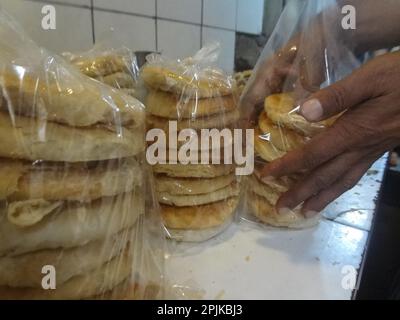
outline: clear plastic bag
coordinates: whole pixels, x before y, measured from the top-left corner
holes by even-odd
[[[139,93],[138,93],[137,89],[139,69],[137,63],[135,54],[129,49],[125,47],[117,48],[109,47],[105,41],[96,44],[91,50],[81,53],[65,53],[62,55],[74,65],[84,74],[110,86],[121,90],[127,94],[137,98]]]
[[[132,97],[81,74],[62,59],[35,45],[6,13],[0,12],[0,85],[1,91],[0,126],[0,299],[138,299],[163,297],[163,259],[164,237],[161,220],[151,183],[151,175],[144,157],[145,110],[143,104]]]
[[[278,213],[275,206],[280,196],[304,176],[302,175],[278,178],[270,177],[260,179],[260,173],[264,165],[284,156],[287,152],[303,147],[317,134],[333,124],[337,117],[318,123],[311,123],[299,114],[299,104],[312,93],[343,78],[359,65],[351,50],[344,45],[340,29],[340,25],[341,10],[335,0],[312,1],[292,1],[285,8],[255,67],[252,75],[241,97],[240,110],[245,123],[255,129],[254,147],[256,159],[254,175],[246,180],[246,207],[243,214],[243,218],[262,222],[272,226],[294,228],[303,228],[313,226],[318,222],[318,216],[308,219],[301,213],[301,205],[293,210]]]
[[[172,60],[158,54],[152,54],[147,57],[147,63],[141,70],[141,77],[149,92],[145,101],[147,116],[148,134],[151,129],[160,129],[167,137],[180,135],[184,130],[191,129],[190,133],[185,139],[172,142],[167,139],[164,163],[152,163],[155,176],[157,192],[165,225],[171,238],[183,241],[197,242],[209,239],[223,231],[233,220],[239,197],[239,185],[234,171],[235,166],[228,152],[223,152],[233,142],[222,138],[218,147],[212,143],[207,146],[201,144],[201,131],[209,129],[228,129],[230,134],[232,129],[238,128],[239,112],[237,105],[237,94],[234,79],[213,66],[219,51],[219,44],[213,43],[203,48],[192,57],[181,60]],[[184,162],[180,161],[179,155],[183,148],[190,141],[194,142],[191,149],[199,161]],[[200,161],[203,156],[205,161]]]

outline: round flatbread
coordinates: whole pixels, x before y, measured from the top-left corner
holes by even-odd
[[[45,216],[35,224],[24,228],[16,225],[9,221],[7,216],[6,205],[3,203],[0,208],[0,257],[4,255],[15,255],[45,249],[70,248],[84,245],[94,240],[103,239],[119,232],[124,229],[131,227],[137,220],[140,215],[144,213],[144,200],[142,196],[135,192],[131,192],[113,197],[108,197],[97,200],[90,203],[68,202],[56,208]]]
[[[269,203],[266,198],[263,197],[252,192],[249,192],[248,195],[247,202],[253,213],[258,219],[267,224],[276,227],[283,227],[297,229],[302,229],[312,227],[319,223],[319,215],[312,217],[314,218],[306,219],[299,211],[299,209],[289,210],[284,214],[279,214],[276,210],[276,208]]]
[[[221,201],[233,197],[238,196],[240,191],[238,183],[235,182],[227,186],[209,193],[190,195],[180,195],[172,194],[169,192],[158,192],[158,199],[160,203],[168,205],[180,207],[193,206],[198,206],[211,203]]]
[[[187,242],[200,242],[208,240],[222,233],[226,229],[227,229],[232,222],[232,219],[227,219],[224,223],[218,226],[204,229],[174,229],[168,228],[168,238],[178,241]]]
[[[285,128],[291,129],[307,137],[311,137],[320,132],[324,130],[330,123],[330,121],[325,121],[314,123],[309,122],[302,116],[296,111],[295,101],[292,94],[288,93],[281,94],[276,94],[268,96],[265,100],[264,107],[266,113],[268,117],[271,121],[277,125],[287,127]]]
[[[135,81],[132,75],[122,72],[118,72],[109,75],[97,77],[95,79],[106,84],[112,87],[120,89],[125,88],[134,88],[135,86]]]
[[[277,178],[275,177],[270,177],[263,179],[260,178],[260,170],[262,169],[262,165],[256,164],[254,174],[259,181],[260,182],[268,186],[275,191],[279,193],[284,193],[286,192],[298,182],[296,181],[298,181],[304,177],[304,175],[302,174],[293,174],[289,176],[285,176]]]
[[[281,150],[280,150],[272,143],[270,142],[271,138],[269,134],[263,134],[261,130],[258,128],[256,128],[254,134],[254,148],[257,155],[258,155],[264,160],[268,162],[271,162],[275,160],[284,156],[285,152]]]
[[[119,72],[125,71],[129,72],[129,64],[124,57],[125,56],[107,54],[109,55],[105,55],[94,57],[79,57],[72,60],[72,63],[79,68],[82,73],[90,77],[104,76]]]
[[[0,199],[7,199],[9,203],[15,201],[38,199],[42,199],[50,201],[66,200],[73,201],[89,201],[103,197],[112,196],[133,190],[133,188],[142,184],[142,175],[140,165],[135,158],[126,158],[117,160],[100,162],[71,164],[65,163],[44,163],[32,164],[19,161],[15,161],[4,159],[0,159],[0,175],[2,178],[0,182]]]
[[[130,96],[126,95],[115,89],[87,77],[73,74],[60,66],[59,73],[47,72],[45,77],[25,70],[22,77],[19,69],[14,66],[1,73],[0,78],[0,97],[5,103],[0,103],[0,110],[13,119],[18,116],[39,119],[43,121],[54,122],[64,124],[70,127],[80,127],[87,128],[91,126],[104,125],[117,130],[121,127],[128,128],[135,128],[143,125],[145,120],[145,109],[142,103]],[[43,134],[44,130],[42,123],[42,130],[36,130],[35,134],[39,137],[39,132]]]
[[[141,76],[147,86],[156,90],[160,90],[190,97],[193,99],[202,98],[209,98],[228,95],[232,94],[233,89],[235,85],[233,79],[227,76],[221,71],[213,69],[204,69],[194,68],[190,65],[186,65],[183,61],[181,64],[175,64],[172,68],[149,64],[143,67],[141,71]],[[189,71],[193,68],[194,73]]]
[[[158,90],[150,90],[145,103],[147,112],[155,116],[170,119],[194,119],[210,116],[216,114],[234,111],[237,107],[234,97],[231,95],[206,99],[193,99],[183,96],[179,96]]]
[[[44,121],[33,118],[25,117],[14,117],[13,119],[6,113],[0,112],[0,157],[16,159],[37,160],[67,162],[83,162],[116,159],[135,156],[145,150],[144,133],[142,128],[138,128],[130,130],[120,127],[120,132],[118,133],[99,127],[81,128],[71,127],[52,122]]]
[[[47,300],[82,299],[102,294],[111,290],[126,280],[132,272],[132,257],[127,248],[124,253],[114,258],[100,267],[92,270],[86,274],[76,276],[61,285],[57,285],[55,290],[49,290],[33,288],[24,288],[0,287],[0,299],[13,300]]]
[[[273,144],[279,150],[287,152],[302,147],[307,141],[305,137],[299,134],[294,131],[275,124],[268,118],[266,113],[262,112],[259,117],[258,124],[261,132],[265,135],[269,135],[269,142]]]
[[[181,164],[155,164],[153,168],[154,173],[164,174],[170,177],[205,178],[212,178],[226,175],[234,171],[235,167],[234,165],[216,164],[189,164],[185,165]]]
[[[134,239],[135,228],[131,228],[120,232],[107,238],[90,242],[86,245],[67,249],[42,250],[17,256],[5,256],[0,258],[0,286],[41,288],[42,278],[43,280],[42,268],[46,265],[52,265],[56,270],[57,274],[57,284],[61,285],[73,277],[79,275],[87,274],[92,270],[97,268],[119,255],[125,250],[129,242]]]
[[[228,186],[237,180],[235,174],[229,174],[223,176],[212,178],[174,178],[170,177],[161,175],[156,176],[156,189],[158,193],[167,193],[175,195],[193,195],[204,194],[216,191],[223,188]]]
[[[165,205],[161,205],[161,212],[165,226],[172,229],[184,229],[201,230],[220,226],[232,218],[238,204],[238,197],[233,197],[226,200],[204,205],[189,207],[178,207]]]
[[[178,132],[184,129],[192,129],[196,130],[205,129],[215,129],[232,128],[237,125],[240,118],[239,110],[234,110],[234,111],[216,114],[206,117],[199,118],[193,119],[171,120],[151,115],[148,116],[146,120],[148,129],[156,128],[161,129],[167,134],[169,133],[170,121],[175,121],[176,125],[176,128]]]
[[[268,185],[263,183],[257,178],[253,175],[249,178],[248,185],[249,183],[249,190],[250,190],[256,194],[265,198],[271,205],[275,206],[281,194],[272,188]]]

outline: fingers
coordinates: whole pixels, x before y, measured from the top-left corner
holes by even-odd
[[[328,188],[347,172],[348,168],[353,166],[363,158],[365,152],[357,151],[345,153],[323,165],[314,171],[302,181],[300,182],[290,190],[283,195],[282,195],[277,204],[277,208],[284,208],[293,209],[306,200]]]
[[[316,122],[329,118],[341,112],[361,103],[366,100],[371,96],[371,91],[368,89],[369,73],[361,68],[346,78],[331,85],[311,95],[302,105],[299,112],[309,121]]]
[[[354,187],[373,163],[375,161],[365,161],[350,168],[345,175],[344,175],[338,180],[328,188],[322,191],[316,195],[307,200],[304,204],[302,210],[303,213],[310,212],[319,212],[323,210],[326,206],[337,198],[344,193]]]
[[[274,161],[266,165],[261,171],[260,175],[263,177],[269,176],[278,177],[288,175],[292,173],[300,172],[305,170],[309,171],[317,167],[340,154],[349,149],[353,143],[352,133],[343,126],[334,126],[316,136],[302,148],[291,151],[281,158]]]

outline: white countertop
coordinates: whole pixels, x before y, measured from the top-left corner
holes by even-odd
[[[375,199],[379,191],[387,157],[386,156],[377,161],[356,187],[331,204],[323,213],[324,217],[318,226],[312,229],[300,230],[288,230],[266,227],[245,221],[231,225],[224,233],[206,242],[198,244],[182,243],[175,244],[171,242],[170,254],[167,259],[167,277],[169,281],[176,284],[175,291],[183,298],[220,299],[351,299],[353,290],[347,286],[346,279],[350,279],[352,270],[359,272],[368,237],[375,208]]]

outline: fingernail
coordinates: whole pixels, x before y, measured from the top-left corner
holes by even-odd
[[[305,218],[309,219],[314,217],[319,214],[318,213],[317,211],[309,210],[304,213]]]
[[[305,102],[304,102],[300,109],[301,114],[309,121],[318,121],[323,115],[323,109],[321,103],[316,99],[312,99]]]

